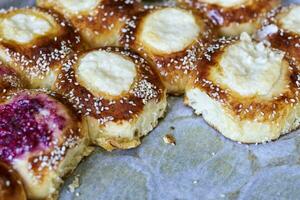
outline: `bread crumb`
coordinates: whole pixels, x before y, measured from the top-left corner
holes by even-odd
[[[5,184],[8,188],[11,184],[9,180],[8,179],[5,183]]]
[[[176,138],[171,134],[166,134],[163,138],[164,142],[167,144],[176,145]]]
[[[73,193],[75,193],[73,192],[77,189],[75,188],[78,188],[80,184],[79,179],[79,175],[75,176],[75,177],[73,181],[68,187],[70,192]],[[77,196],[77,193],[76,194]]]

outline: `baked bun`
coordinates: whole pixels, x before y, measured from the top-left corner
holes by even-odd
[[[7,164],[1,161],[0,162],[0,199],[3,200],[27,200],[26,196],[22,181],[18,173],[11,167]]]
[[[73,59],[66,63],[58,77],[58,81],[56,84],[56,90],[65,96],[79,113],[83,115],[88,120],[90,137],[94,144],[100,145],[107,150],[112,150],[117,148],[126,149],[135,147],[140,144],[140,138],[152,130],[157,124],[158,118],[162,117],[166,108],[166,96],[164,87],[160,79],[153,69],[145,60],[135,53],[117,48],[108,47],[82,53],[78,55],[74,55]]]
[[[81,48],[80,38],[67,22],[59,15],[51,11],[47,11],[33,8],[26,8],[22,9],[13,9],[6,11],[0,13],[0,59],[2,62],[18,71],[22,77],[25,77],[29,80],[31,88],[49,88],[55,80],[57,70],[60,66],[62,61],[68,57],[69,53],[76,51]]]
[[[0,160],[10,164],[20,175],[22,179],[29,199],[39,199],[54,198],[58,193],[58,189],[64,176],[75,168],[82,158],[92,151],[88,146],[87,136],[87,126],[85,122],[81,120],[69,109],[59,101],[53,94],[49,94],[39,91],[23,90],[12,92],[1,98],[0,109]]]
[[[282,51],[270,47],[263,43],[259,43],[252,40],[248,34],[243,33],[239,39],[230,39],[232,40],[221,39],[211,46],[206,52],[201,64],[195,73],[193,78],[189,84],[186,94],[186,103],[195,109],[196,114],[202,114],[203,118],[212,126],[222,133],[224,136],[233,140],[245,143],[258,143],[273,140],[295,129],[299,126],[299,88],[300,84],[299,79],[299,65],[290,58]]]
[[[73,26],[77,28],[80,32],[82,36],[88,44],[92,47],[100,47],[105,46],[116,45],[119,39],[123,25],[128,21],[129,17],[135,13],[139,9],[140,5],[139,0],[87,0],[83,1],[79,0],[37,0],[37,5],[40,7],[53,9],[62,14],[69,20],[72,22]]]
[[[205,20],[194,14],[192,11],[179,8],[169,7],[151,7],[136,15],[131,21],[123,30],[124,33],[121,40],[121,44],[127,48],[129,47],[139,52],[150,62],[154,65],[161,76],[163,82],[167,89],[168,93],[177,94],[179,95],[184,93],[187,80],[188,80],[190,71],[194,69],[202,51],[211,34],[210,29]]]
[[[242,32],[246,32],[250,34],[255,33],[260,27],[261,22],[268,12],[281,4],[281,0],[218,0],[177,0],[179,5],[197,10],[200,14],[205,14],[210,20],[219,30],[219,34],[225,36],[235,36],[241,34]]]
[[[266,39],[270,41],[271,45],[275,48],[277,48],[289,53],[293,57],[299,61],[300,61],[300,5],[292,5],[288,7],[281,7],[269,13],[268,19],[266,20],[264,25],[262,29],[257,34],[259,39],[262,40]]]

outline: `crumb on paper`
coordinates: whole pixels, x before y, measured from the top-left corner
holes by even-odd
[[[176,141],[175,137],[171,134],[166,134],[163,138],[164,142],[167,144],[176,145]]]
[[[8,179],[5,183],[6,186],[9,187],[11,183],[10,182]]]
[[[75,188],[78,188],[80,184],[79,181],[79,175],[75,176],[75,177],[73,181],[68,187],[70,192],[73,193],[75,193],[73,192],[77,189]],[[77,196],[77,193],[76,194]]]

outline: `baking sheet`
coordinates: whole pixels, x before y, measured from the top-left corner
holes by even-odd
[[[69,200],[73,199],[84,200],[116,200],[120,199],[133,200],[140,200],[147,199],[152,200],[161,199],[165,200],[186,199],[212,199],[248,200],[274,199],[278,200],[295,199],[300,199],[300,131],[293,132],[272,143],[257,145],[243,145],[229,141],[207,125],[201,117],[195,116],[191,110],[183,105],[182,98],[169,97],[169,109],[165,119],[161,121],[158,127],[148,136],[143,139],[143,143],[139,148],[126,151],[115,151],[111,153],[98,149],[81,163],[74,173],[66,180],[60,196],[60,200]],[[16,6],[33,5],[35,1],[7,0],[0,0],[0,9],[12,5]],[[176,146],[164,144],[162,137],[168,133],[172,133],[176,138],[177,142]],[[79,180],[79,187],[71,193],[69,187],[75,179]]]

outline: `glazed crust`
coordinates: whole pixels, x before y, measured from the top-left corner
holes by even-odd
[[[18,173],[14,170],[7,164],[1,161],[0,162],[0,199],[3,200],[27,200],[24,188],[20,177]]]
[[[79,83],[76,73],[76,69],[81,58],[88,53],[95,50],[83,52],[78,55],[74,55],[64,66],[65,66],[58,75],[58,79],[55,85],[55,90],[59,93],[66,97],[77,112],[87,118],[95,129],[98,129],[103,126],[108,122],[120,124],[124,121],[134,122],[144,110],[145,105],[150,101],[158,102],[166,99],[165,89],[159,77],[153,68],[142,58],[134,52],[115,47],[105,47],[97,50],[115,53],[125,57],[134,62],[136,66],[137,74],[129,91],[117,96],[111,96],[108,94],[102,92],[98,93],[92,92]],[[104,139],[100,145],[106,149],[111,150],[117,148],[121,148],[125,149],[135,147],[140,144],[140,137],[137,132],[137,136],[133,139],[131,139],[116,137],[109,137]]]
[[[153,65],[159,74],[164,84],[167,89],[168,93],[175,95],[181,95],[184,93],[186,84],[189,78],[189,74],[194,69],[197,64],[199,58],[204,50],[205,46],[208,44],[212,37],[212,33],[211,26],[201,17],[193,13],[197,24],[201,30],[197,38],[188,46],[182,50],[168,54],[156,51],[156,52],[150,50],[150,48],[140,40],[143,27],[146,17],[152,13],[163,9],[168,7],[151,7],[135,15],[124,29],[123,34],[120,41],[121,46],[128,48],[129,47],[140,53],[147,61]],[[191,12],[188,9],[187,12]]]
[[[260,31],[264,32],[264,28],[270,25],[275,25],[277,26],[277,30],[267,35],[267,40],[271,42],[272,47],[276,48],[288,53],[293,59],[297,59],[299,63],[300,61],[300,34],[298,34],[290,30],[284,29],[280,20],[283,17],[293,8],[297,6],[298,5],[292,5],[288,7],[281,7],[270,12],[267,19],[265,21],[263,26]],[[266,38],[259,38],[261,39],[265,39]]]
[[[118,41],[119,37],[121,33],[121,29],[128,19],[131,16],[141,8],[139,1],[135,0],[131,1],[121,0],[103,0],[99,1],[98,5],[92,10],[75,13],[70,12],[66,9],[56,0],[38,0],[36,4],[40,7],[53,9],[65,16],[69,20],[72,22],[73,26],[77,28],[80,32],[82,36],[89,45],[94,48],[99,47],[112,45],[116,45]]]
[[[228,27],[232,24],[244,24],[250,22],[252,27],[249,30],[248,28],[244,30],[238,31],[238,34],[244,31],[252,33],[259,28],[261,21],[266,15],[270,11],[281,4],[281,0],[249,0],[244,4],[239,6],[227,7],[223,7],[219,5],[215,4],[210,4],[203,2],[200,0],[177,0],[178,4],[181,6],[190,8],[194,9],[202,14],[206,15],[209,20],[217,27],[221,28],[224,27]],[[220,28],[220,35],[234,35],[236,34],[230,34],[232,31],[234,33],[234,30],[228,32],[229,34],[226,33],[228,31],[222,31]]]
[[[221,103],[222,105],[230,115],[235,117],[241,120],[245,120],[261,122],[280,120],[281,116],[286,114],[290,108],[294,107],[298,102],[300,82],[298,77],[300,72],[297,63],[287,55],[285,55],[284,59],[289,66],[285,66],[288,70],[284,77],[288,85],[286,90],[278,95],[271,98],[266,98],[263,96],[254,95],[250,96],[243,96],[224,85],[217,84],[216,81],[211,78],[212,69],[222,70],[219,68],[220,58],[228,46],[238,41],[237,38],[226,39],[222,38],[214,43],[205,55],[196,71],[193,73],[193,77],[190,82],[188,88],[198,88],[205,93],[211,98]]]
[[[70,52],[81,50],[84,46],[81,42],[80,36],[74,30],[63,18],[60,14],[53,12],[55,11],[33,8],[26,8],[22,9],[15,9],[9,10],[0,14],[0,20],[16,14],[32,14],[36,16],[41,16],[46,18],[55,27],[43,36],[37,36],[30,42],[21,45],[14,41],[10,40],[2,39],[0,43],[0,48],[2,52],[12,59],[7,61],[6,58],[2,56],[1,60],[5,63],[16,69],[21,76],[29,79],[31,88],[50,87],[52,79],[47,78],[52,72],[55,80],[56,70],[59,68],[63,60],[67,58]]]
[[[44,90],[18,90],[16,91],[12,91],[1,97],[1,105],[9,104],[19,100],[31,98],[40,98],[44,102],[50,102],[51,106],[53,103],[60,108],[54,112],[60,113],[57,120],[62,120],[63,124],[63,129],[59,130],[61,133],[55,132],[59,135],[51,135],[52,138],[49,146],[42,149],[34,149],[29,152],[24,152],[21,156],[19,155],[12,154],[13,157],[5,158],[5,154],[0,154],[3,159],[7,159],[7,162],[11,163],[21,176],[23,180],[29,199],[39,199],[42,197],[48,199],[56,199],[58,192],[57,190],[62,182],[61,178],[72,171],[84,156],[86,156],[91,152],[92,148],[87,148],[88,142],[87,125],[73,110],[68,108],[70,106],[68,102],[55,93]],[[7,147],[1,146],[1,151]],[[48,193],[44,193],[46,188]],[[42,99],[47,98],[46,101]]]

